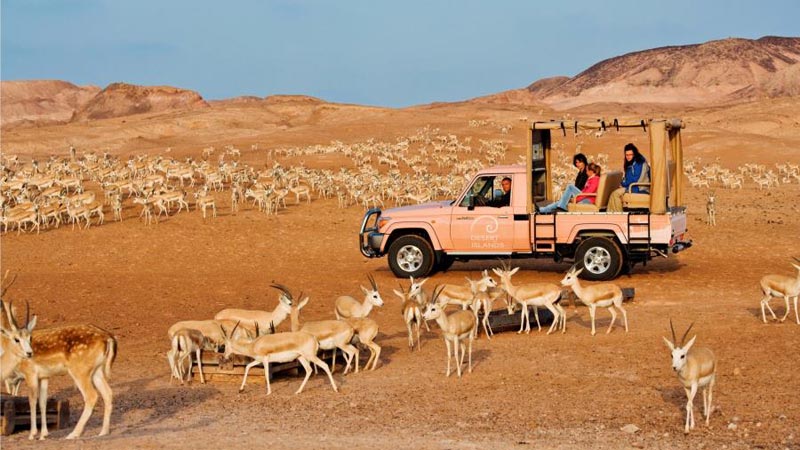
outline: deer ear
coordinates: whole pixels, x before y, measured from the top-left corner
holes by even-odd
[[[683,348],[684,350],[688,352],[689,350],[693,345],[695,341],[696,337],[696,335],[695,334]]]
[[[401,298],[401,299],[405,297],[401,292],[395,289],[393,289],[393,293],[397,296]]]
[[[419,286],[421,286],[426,282],[428,281],[428,278],[425,278],[418,282]]]
[[[498,269],[497,268],[493,268],[492,270],[496,275],[501,276],[502,276],[502,272]]]
[[[577,270],[574,274],[577,278],[577,274],[578,276],[584,269],[584,267],[581,267],[581,268]]]
[[[28,332],[32,332],[37,323],[38,317],[37,315],[34,315],[29,322],[26,327],[28,331]]]
[[[514,268],[510,273],[512,275],[513,275],[518,272],[520,268],[518,267]]]
[[[304,308],[310,299],[310,297],[305,297],[305,298],[298,306],[298,310]]]
[[[361,290],[366,294],[370,293],[369,292],[367,289],[362,286],[360,286]]]
[[[674,351],[675,348],[672,342],[667,339],[666,337],[662,337],[663,340],[666,345],[670,350],[670,351]]]

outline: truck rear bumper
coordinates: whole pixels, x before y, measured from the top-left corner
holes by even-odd
[[[382,242],[384,238],[384,234],[378,232],[378,220],[381,214],[380,208],[371,208],[365,213],[359,233],[359,247],[363,256],[370,258],[379,257],[383,256],[380,251]]]

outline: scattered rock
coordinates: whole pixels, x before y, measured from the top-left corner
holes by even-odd
[[[621,428],[621,431],[631,434],[633,434],[641,430],[640,429],[640,428],[633,424],[627,424]]]
[[[735,430],[739,427],[734,423],[729,423],[727,428],[730,430]]]
[[[733,373],[734,376],[740,376],[741,374],[741,369],[739,367],[735,367],[737,368],[734,368]]]

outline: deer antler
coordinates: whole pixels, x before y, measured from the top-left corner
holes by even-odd
[[[377,291],[378,289],[377,283],[376,282],[374,278],[371,274],[367,274],[369,275],[367,276],[373,289],[373,290]]]
[[[14,283],[16,279],[18,274],[15,274],[11,281],[7,284],[6,285],[6,280],[7,280],[10,273],[10,269],[8,269],[5,273],[2,279],[0,290],[0,298],[4,297],[9,287]]]
[[[281,284],[275,283],[274,283],[270,286],[281,291],[290,299],[293,299],[292,295],[287,287]]]

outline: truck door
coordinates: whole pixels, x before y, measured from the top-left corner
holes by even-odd
[[[485,175],[477,178],[465,194],[453,208],[451,222],[451,237],[454,248],[448,254],[511,254],[514,244],[514,213],[512,207],[513,201],[510,197],[515,190],[511,189],[508,195],[504,195],[503,184],[505,179],[510,188],[511,175]]]

